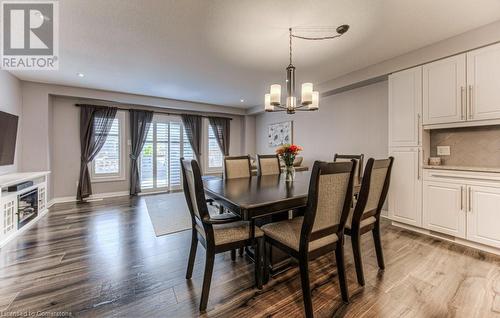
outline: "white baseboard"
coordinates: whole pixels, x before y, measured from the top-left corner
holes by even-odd
[[[443,240],[467,247],[472,248],[493,254],[500,255],[500,249],[493,247],[474,242],[459,238],[435,232],[425,229],[406,224],[391,220],[392,219],[386,218],[391,221],[392,221],[392,225],[409,230],[415,232],[429,236]]]
[[[115,192],[99,193],[93,194],[88,198],[84,199],[84,201],[90,201],[103,199],[108,198],[116,197],[129,196],[129,191],[118,191],[120,192]],[[76,196],[69,196],[65,197],[62,197],[54,198],[49,201],[48,206],[49,208],[55,204],[62,203],[77,202]]]

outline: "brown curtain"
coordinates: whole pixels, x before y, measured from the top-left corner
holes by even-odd
[[[181,116],[186,134],[198,162],[200,162],[201,146],[202,121],[202,116],[197,115],[182,114]]]
[[[81,154],[81,163],[79,181],[77,191],[77,200],[81,201],[92,194],[90,175],[88,169],[88,165],[95,157],[99,152],[104,144],[108,135],[118,108],[110,107],[87,105],[76,105],[80,107],[80,132]]]
[[[209,117],[209,122],[213,132],[216,138],[221,151],[225,156],[229,156],[230,128],[230,118],[213,117]]]
[[[130,170],[130,195],[135,195],[141,192],[139,170],[137,161],[146,141],[147,135],[150,128],[154,113],[152,111],[140,110],[129,110],[130,114],[131,142],[131,152],[130,157],[131,161]]]

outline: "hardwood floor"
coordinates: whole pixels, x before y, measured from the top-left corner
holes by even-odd
[[[184,279],[190,242],[190,231],[159,237],[155,236],[143,199],[116,198],[82,205],[64,204],[54,207],[38,224],[0,250],[0,315],[16,312],[55,312],[63,316],[104,317],[187,317],[199,315],[198,308],[203,273],[204,249],[199,247],[192,280]],[[334,254],[311,261],[311,286],[316,317],[344,316],[349,317],[500,317],[500,257],[455,245],[394,227],[384,221],[382,240],[386,264],[385,272],[379,272],[371,236],[366,235],[362,239],[366,286],[362,288],[357,285],[350,240],[346,242],[346,260],[351,303],[347,306],[341,304]],[[252,316],[295,317],[303,314],[300,281],[297,267],[276,277],[260,291],[253,288],[253,265],[244,257],[239,257],[231,263],[230,252],[217,256],[207,312],[203,316],[211,317]]]

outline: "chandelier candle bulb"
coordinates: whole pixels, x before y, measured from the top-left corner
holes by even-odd
[[[270,90],[270,104],[273,105],[279,105],[281,100],[281,85],[277,84],[272,84]]]
[[[269,94],[265,94],[265,111],[273,111],[275,106],[271,105],[271,95]]]
[[[308,105],[308,109],[311,110],[317,110],[319,107],[319,92],[317,91],[313,91],[312,94],[312,100],[311,104]]]
[[[296,97],[294,96],[290,96],[286,98],[288,99],[287,100],[286,105],[288,109],[294,109],[296,106]]]
[[[302,85],[302,89],[301,102],[303,105],[307,105],[312,103],[313,95],[313,84],[311,83],[303,83]]]

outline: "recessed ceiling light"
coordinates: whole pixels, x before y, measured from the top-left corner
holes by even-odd
[[[76,75],[81,78],[83,78],[85,75],[83,73],[79,72],[76,74]]]
[[[240,99],[240,102],[243,103],[244,101],[244,99]]]

